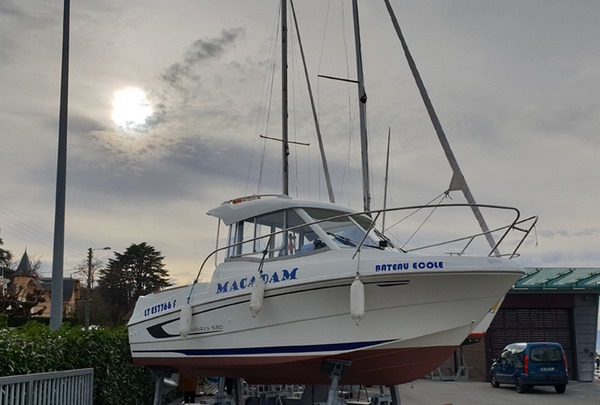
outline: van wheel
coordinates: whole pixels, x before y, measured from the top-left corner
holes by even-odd
[[[563,394],[566,390],[566,385],[555,385],[555,391],[559,394]]]
[[[519,393],[525,393],[527,389],[527,386],[523,384],[520,378],[517,378],[515,382],[516,386],[516,391]]]
[[[501,387],[500,386],[500,384],[497,380],[495,375],[492,375],[491,378],[491,386],[495,388]]]

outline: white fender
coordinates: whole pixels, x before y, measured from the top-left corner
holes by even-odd
[[[179,333],[181,337],[185,339],[189,334],[191,329],[192,319],[192,308],[190,304],[184,304],[181,308],[180,318],[179,323]]]
[[[362,320],[364,316],[365,310],[365,293],[363,284],[357,276],[351,286],[350,297],[350,313],[352,318],[358,326]]]
[[[256,281],[254,282],[252,292],[251,290],[250,307],[250,311],[253,317],[256,317],[262,308],[263,300],[264,296],[265,284],[262,278],[258,277]]]

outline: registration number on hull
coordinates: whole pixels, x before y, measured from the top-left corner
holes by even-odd
[[[152,315],[169,310],[175,308],[177,301],[178,300],[172,300],[174,301],[170,301],[158,304],[148,308],[144,309],[144,316],[146,317]]]

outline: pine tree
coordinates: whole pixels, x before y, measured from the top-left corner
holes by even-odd
[[[122,324],[130,316],[136,301],[140,296],[159,291],[172,285],[168,279],[168,271],[164,268],[163,257],[160,252],[145,242],[130,245],[123,254],[115,252],[115,259],[110,259],[106,268],[100,270],[98,283],[101,297],[111,306],[111,316],[113,324]]]

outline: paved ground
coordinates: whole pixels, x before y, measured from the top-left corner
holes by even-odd
[[[426,380],[418,380],[412,383],[400,385],[401,405],[440,405],[444,404],[461,405],[476,405],[480,404],[491,405],[552,405],[556,404],[589,405],[600,405],[600,382],[597,378],[594,382],[586,383],[570,381],[564,394],[556,394],[553,387],[536,387],[523,394],[517,393],[513,386],[503,385],[499,388],[492,388],[489,383],[469,381],[461,382],[446,382]]]
[[[562,405],[566,404],[573,405],[600,405],[600,379],[596,378],[594,382],[585,383],[574,381],[570,381],[564,394],[556,394],[554,387],[536,387],[523,394],[517,393],[513,386],[503,385],[499,388],[493,388],[489,383],[470,381],[434,381],[425,379],[406,384],[400,385],[401,405]],[[378,387],[373,387],[368,390],[370,395],[378,393]],[[181,399],[171,403],[176,404],[182,404]],[[199,397],[195,403],[202,403]],[[365,400],[363,395],[359,400]]]

